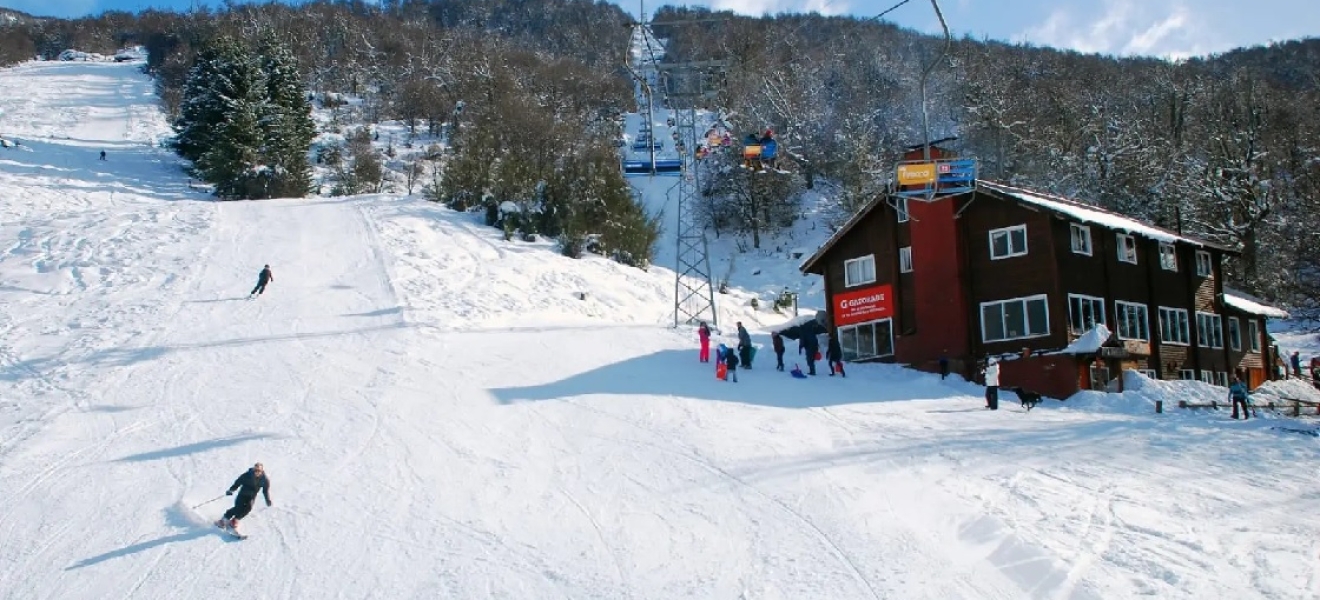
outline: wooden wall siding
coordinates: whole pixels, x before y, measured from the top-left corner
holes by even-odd
[[[909,290],[900,289],[901,284],[898,280],[898,258],[895,243],[895,216],[892,207],[881,207],[873,211],[857,224],[849,234],[840,239],[820,261],[823,266],[826,298],[850,290],[845,285],[845,261],[871,254],[875,255],[876,281],[868,286],[889,283],[894,285],[896,308],[903,306]],[[903,325],[899,316],[894,324],[896,332]],[[831,306],[831,327],[833,310]]]
[[[1017,352],[1025,348],[1039,349],[1060,348],[1067,344],[1067,298],[1060,296],[1058,283],[1059,267],[1051,214],[988,195],[978,195],[961,216],[968,269],[968,309],[975,354]],[[980,305],[984,302],[1031,296],[1048,293],[1049,336],[989,343],[982,342]],[[1026,224],[1027,255],[997,260],[990,259],[989,230]]]
[[[1210,277],[1196,277],[1197,284],[1194,302],[1195,310],[1205,312],[1220,312],[1216,307],[1215,301],[1219,291],[1219,279],[1218,275],[1223,254],[1217,250],[1210,250],[1212,258],[1212,268]]]
[[[912,364],[935,362],[946,352],[953,358],[967,355],[969,350],[966,335],[967,302],[963,294],[964,270],[957,221],[955,217],[956,209],[962,205],[960,199],[948,198],[929,203],[910,202],[911,221],[899,225],[900,233],[908,233],[912,252],[914,273],[900,275],[901,282],[911,293],[899,311],[912,326],[899,330],[909,333],[902,346],[904,351],[899,360]]]
[[[1158,349],[1159,355],[1158,364],[1153,356],[1151,368],[1156,368],[1160,374],[1162,379],[1175,380],[1181,378],[1181,369],[1194,368],[1188,365],[1188,359],[1190,352],[1190,347],[1181,345],[1159,344]]]

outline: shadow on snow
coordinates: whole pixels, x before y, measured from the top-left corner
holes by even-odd
[[[240,444],[246,442],[277,437],[272,434],[247,434],[194,443],[153,451],[126,456],[115,460],[115,462],[130,462],[147,461],[182,456]]]

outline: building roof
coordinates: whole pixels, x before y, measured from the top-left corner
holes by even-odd
[[[1022,203],[1040,208],[1083,223],[1095,224],[1109,229],[1168,243],[1181,242],[1200,247],[1214,248],[1237,255],[1237,252],[1229,248],[1148,224],[1127,216],[1060,196],[989,181],[977,181],[977,188],[1016,200]]]
[[[886,203],[889,197],[888,195],[882,195],[873,199],[856,212],[817,249],[815,253],[810,256],[799,265],[799,270],[805,273],[812,272],[812,269],[835,244],[852,230],[857,224],[879,207]]]
[[[1243,292],[1225,286],[1223,294],[1224,303],[1228,306],[1244,313],[1271,318],[1278,318],[1285,319],[1290,317],[1288,312],[1269,305],[1261,300]]]

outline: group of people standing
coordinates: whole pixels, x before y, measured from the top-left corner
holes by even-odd
[[[750,335],[742,323],[736,323],[738,344],[734,349],[721,343],[716,350],[717,373],[722,372],[726,374],[721,379],[737,383],[736,371],[740,366],[744,369],[750,369],[756,350],[751,341]],[[822,358],[819,349],[819,341],[815,335],[808,335],[799,340],[798,354],[805,355],[808,371],[804,374],[796,364],[792,372],[794,377],[803,378],[816,375],[815,363]],[[841,345],[836,335],[827,332],[828,341],[825,358],[829,364],[831,377],[837,374],[845,378]],[[709,363],[711,359],[711,330],[705,322],[701,322],[698,328],[698,335],[700,343],[699,362]],[[785,371],[784,356],[786,349],[783,337],[778,331],[771,332],[771,345],[776,357],[776,371]]]

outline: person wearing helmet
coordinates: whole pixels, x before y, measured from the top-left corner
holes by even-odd
[[[273,281],[273,275],[268,264],[263,266],[263,268],[259,275],[257,284],[249,294],[249,299],[261,294],[264,293],[265,288],[268,283]]]
[[[265,473],[262,463],[258,462],[251,468],[238,477],[227,491],[225,495],[233,495],[236,489],[238,493],[233,507],[226,511],[221,519],[215,523],[218,527],[231,529],[237,534],[237,526],[240,520],[248,515],[253,507],[258,491],[262,493],[268,508],[272,504],[269,495],[270,482]]]

